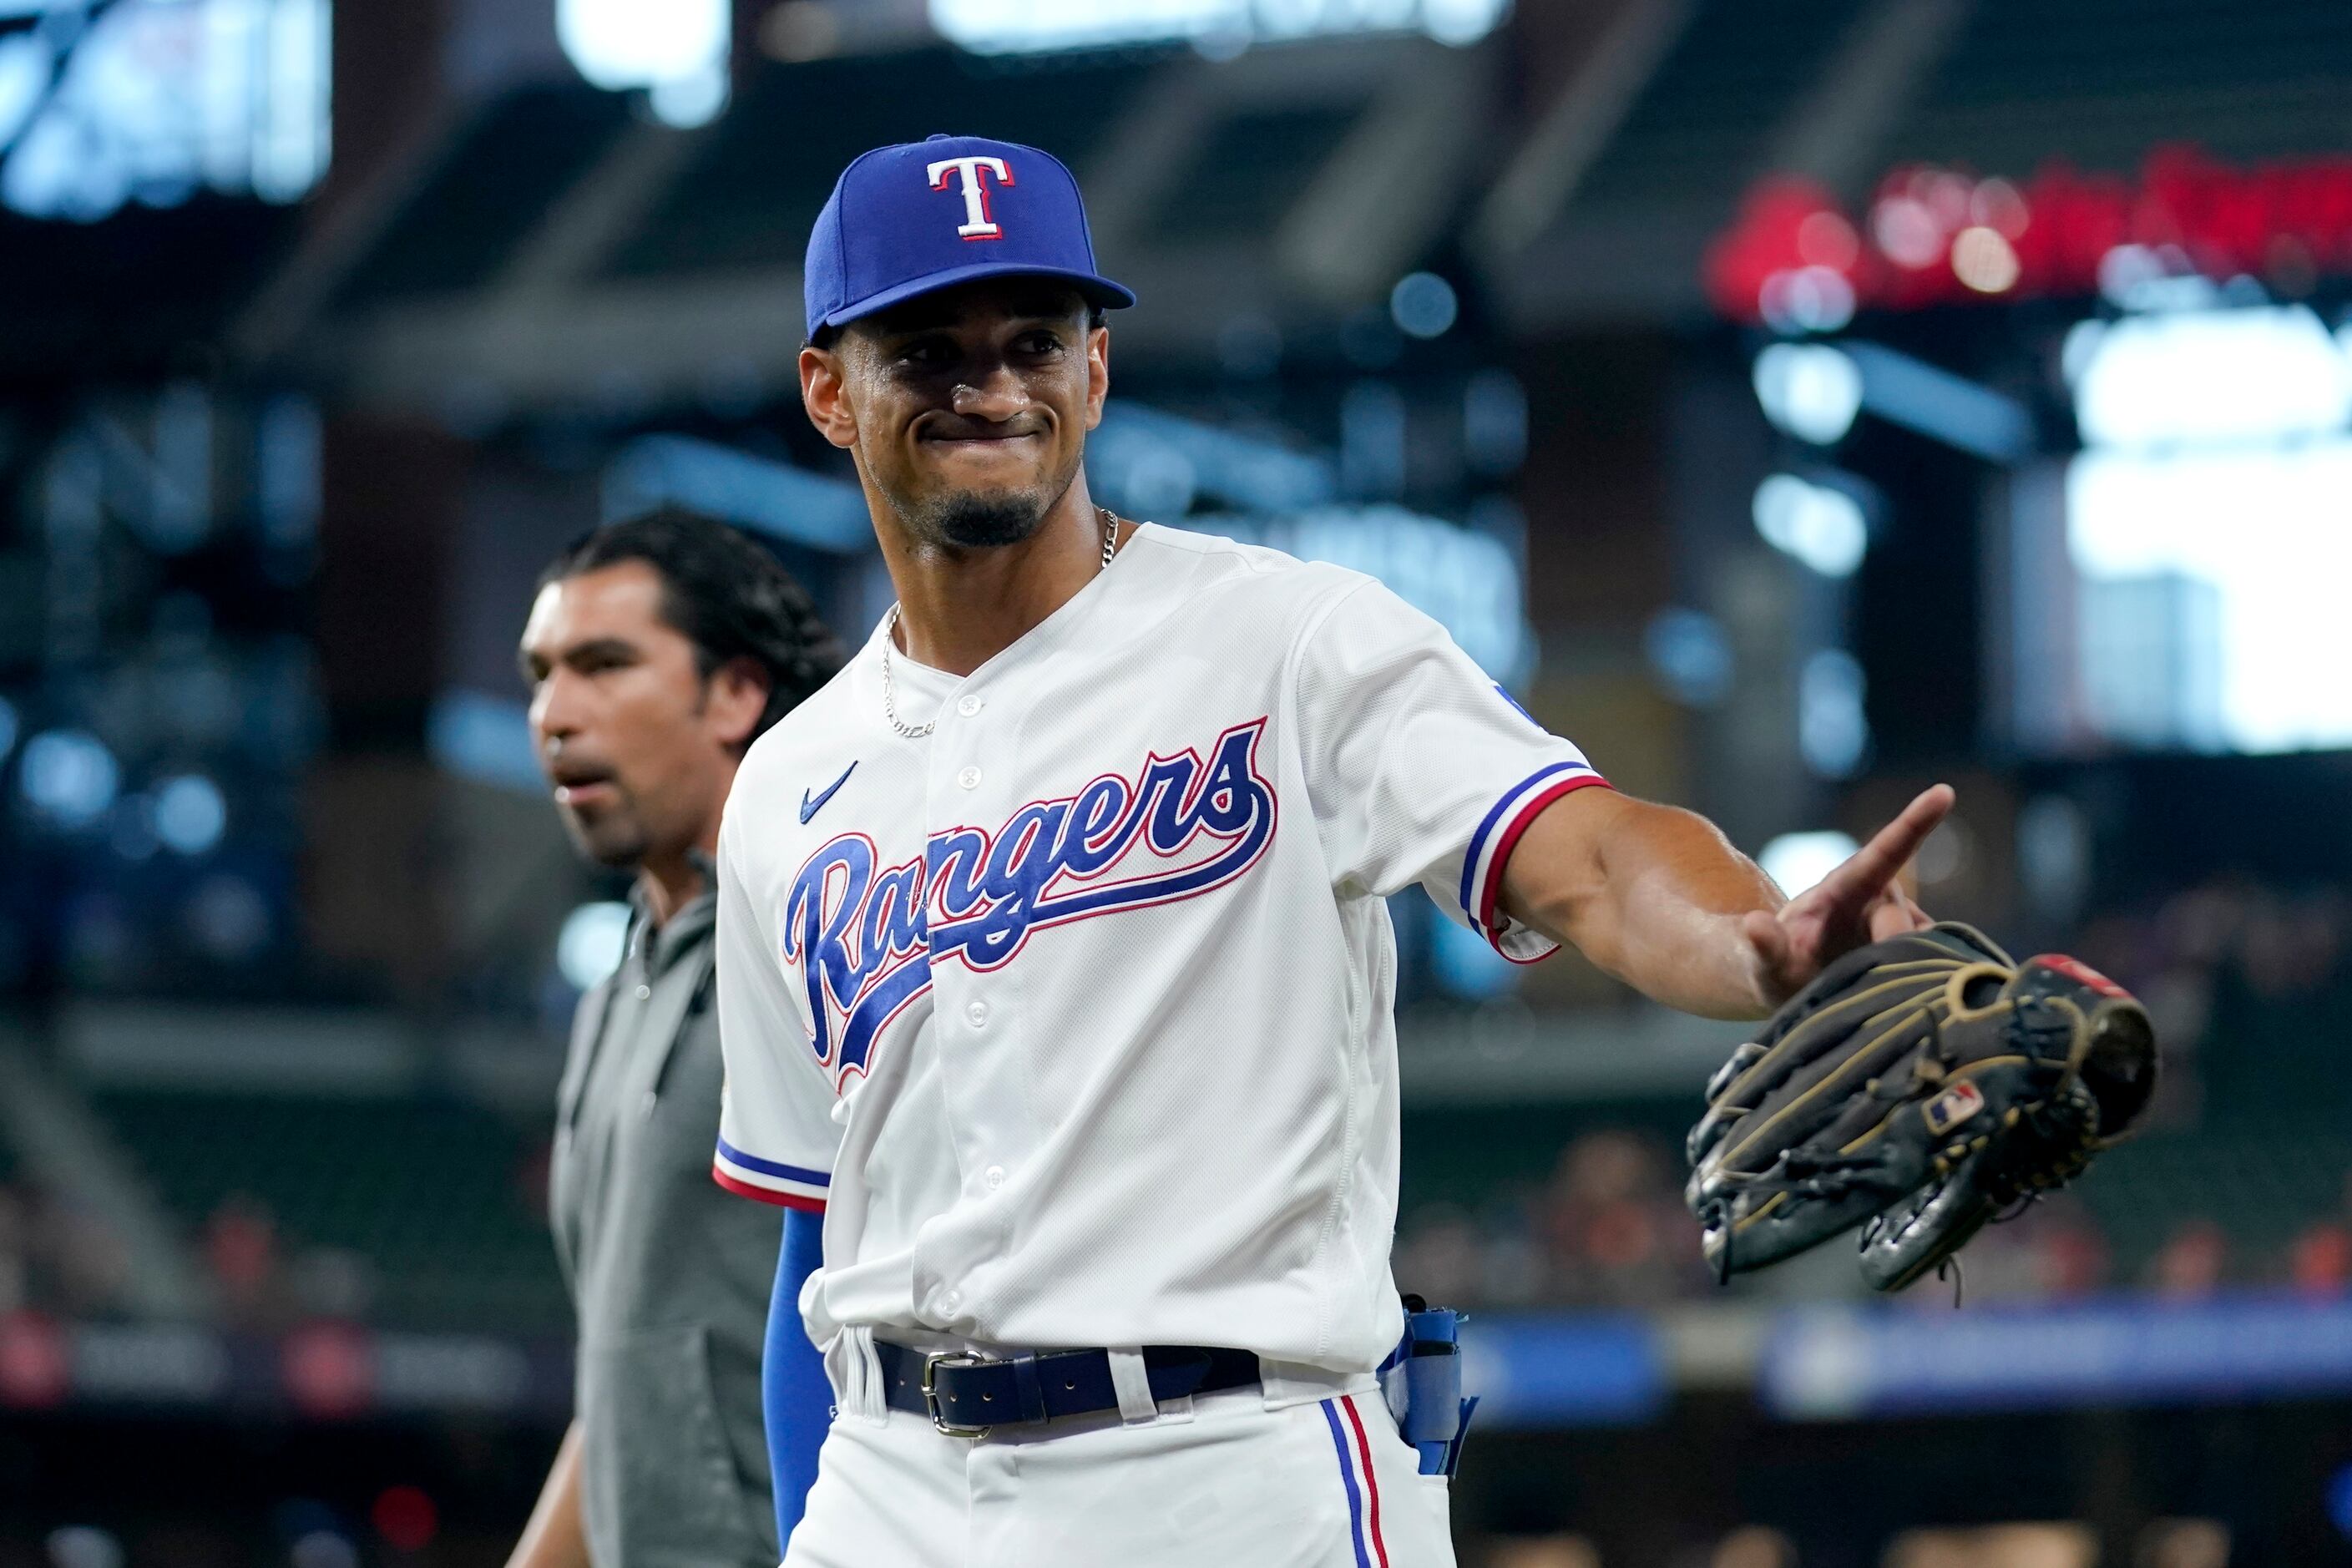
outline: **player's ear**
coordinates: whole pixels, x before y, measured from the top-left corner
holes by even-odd
[[[1086,428],[1091,431],[1099,425],[1108,395],[1109,381],[1109,332],[1107,326],[1093,326],[1087,332],[1087,373],[1088,382]]]
[[[835,349],[803,346],[798,363],[804,409],[817,430],[835,447],[850,448],[856,440],[856,420],[845,395],[845,378],[837,339]]]

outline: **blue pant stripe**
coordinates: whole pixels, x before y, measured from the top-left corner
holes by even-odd
[[[1352,1450],[1333,1401],[1327,1398],[1319,1406],[1330,1429],[1348,1500],[1352,1546],[1357,1568],[1371,1568],[1363,1533],[1362,1499],[1352,1466]]]

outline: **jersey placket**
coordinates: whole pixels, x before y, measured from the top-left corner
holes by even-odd
[[[960,1178],[961,1206],[968,1213],[998,1206],[995,1200],[1032,1150],[1034,1140],[1023,1089],[1021,990],[1014,963],[978,972],[955,954],[943,958],[935,951],[931,960],[933,1042],[938,1051],[942,1099]],[[1014,706],[1004,670],[960,684],[943,701],[930,742],[926,794],[927,836],[975,827],[993,845],[1003,826],[1024,799],[1017,774]],[[947,1259],[937,1279],[919,1268],[917,1283],[938,1321],[986,1320],[987,1268],[993,1258]],[[935,887],[929,914],[936,925],[945,915]],[[993,1239],[1001,1227],[983,1225]]]

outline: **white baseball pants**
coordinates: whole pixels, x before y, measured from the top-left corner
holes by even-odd
[[[1234,1389],[1171,1403],[1158,1415],[1126,1423],[1117,1413],[977,1440],[940,1434],[924,1416],[902,1412],[837,1415],[821,1451],[819,1476],[784,1558],[784,1568],[1453,1568],[1446,1479],[1423,1476],[1369,1376],[1356,1389],[1275,1407],[1258,1388]]]

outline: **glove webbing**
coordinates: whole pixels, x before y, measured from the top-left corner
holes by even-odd
[[[1889,1120],[1910,1097],[1907,1089],[1887,1096],[1874,1079],[1867,1089],[1889,1103],[1888,1114],[1833,1155],[1810,1155],[1796,1148],[1783,1150],[1764,1172],[1743,1173],[1729,1166],[1740,1148],[1757,1142],[1774,1123],[1761,1125],[1725,1156],[1719,1176],[1737,1184],[1738,1193],[1771,1194],[1736,1220],[1730,1218],[1732,1194],[1722,1194],[1714,1204],[1715,1224],[1723,1237],[1716,1259],[1719,1283],[1729,1279],[1735,1238],[1739,1229],[1764,1217],[1788,1195],[1836,1199],[1874,1185],[1891,1200],[1903,1194],[1903,1183],[1885,1176],[1884,1156],[1864,1148],[1883,1134]],[[1883,983],[1833,1005],[1808,1025],[1833,1016],[1836,1009],[1868,999],[1876,1001],[1887,984],[1898,984],[1905,994],[1891,1005],[1885,1005],[1860,1027],[1870,1030],[1891,1013],[1902,1015],[1898,1022],[1805,1092],[1804,1100],[1833,1089],[1837,1081],[1892,1038],[1909,1032],[1916,1014],[1922,1013],[1928,1036],[1925,1056],[1914,1062],[1914,1076],[1932,1063],[1932,1082],[1940,1082],[1954,1064],[1943,1050],[1941,1025],[1950,1007],[1950,975],[1969,965],[1936,959],[1900,966],[1942,972],[1907,976],[1900,983]],[[1725,1091],[1727,1099],[1801,1036],[1794,1031]],[[1796,1107],[1782,1108],[1775,1122]]]

